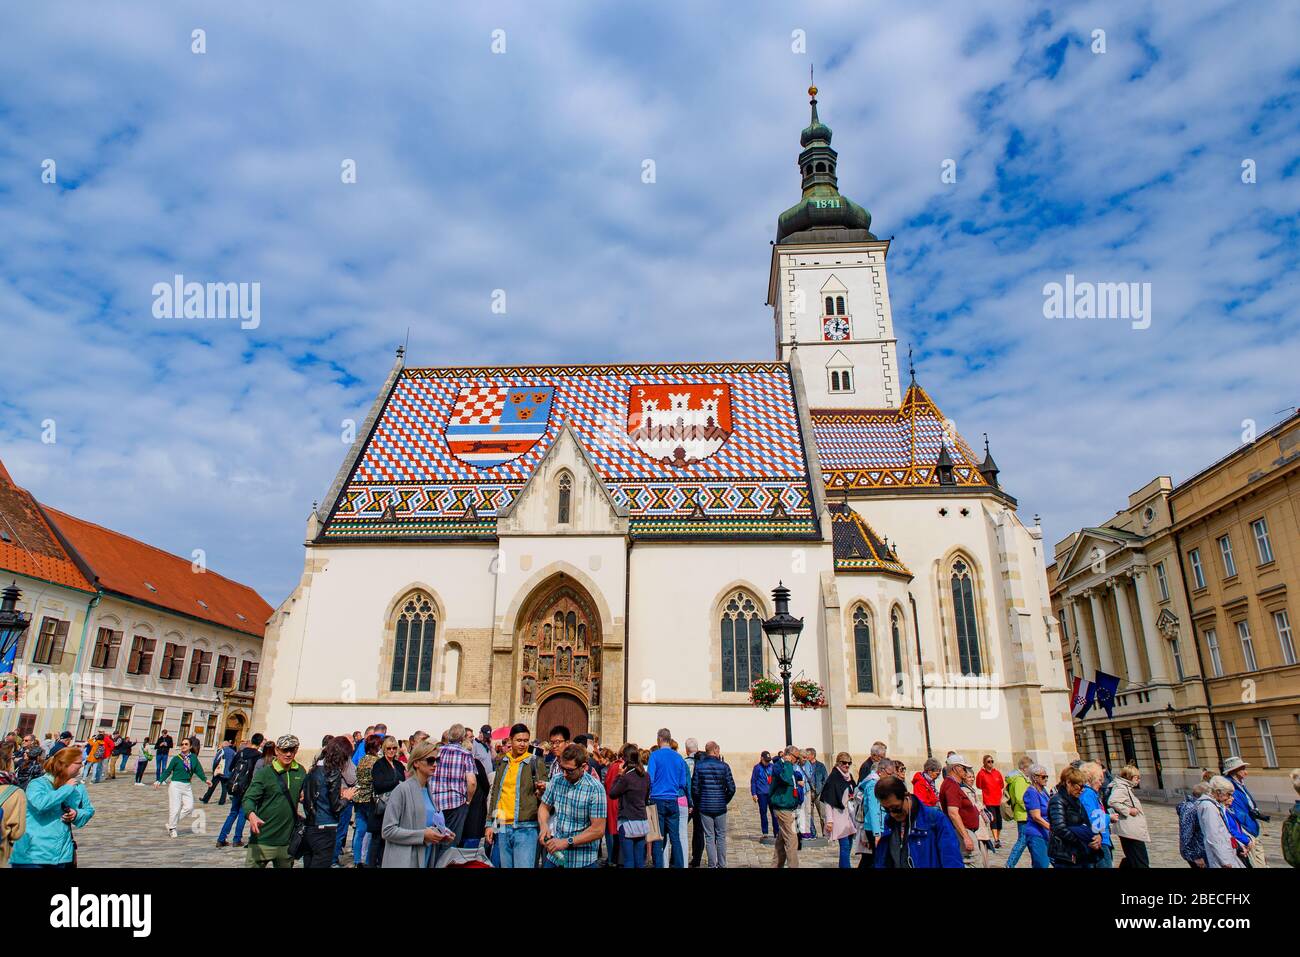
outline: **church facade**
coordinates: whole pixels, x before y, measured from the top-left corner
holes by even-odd
[[[768,289],[775,361],[556,366],[407,368],[400,354],[324,501],[308,518],[305,567],[299,585],[270,619],[256,725],[270,733],[295,732],[307,743],[383,720],[394,733],[523,721],[543,737],[554,723],[597,733],[604,744],[652,743],[656,728],[719,742],[731,760],[783,745],[783,719],[748,702],[753,679],[778,670],[760,624],[775,612],[770,592],[780,583],[791,590],[790,612],[805,621],[792,671],[824,686],[828,707],[794,713],[795,743],[860,756],[878,739],[915,768],[932,752],[994,753],[1004,763],[1024,753],[1055,767],[1075,756],[1064,668],[1047,590],[1040,531],[1023,525],[988,453],[980,459],[917,381],[901,379],[886,272],[889,243],[872,235],[870,213],[839,193],[835,152],[812,90],[812,120],[801,136],[802,199],[779,218]]]

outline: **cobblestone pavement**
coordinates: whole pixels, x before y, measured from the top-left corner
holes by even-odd
[[[137,787],[128,775],[88,787],[96,812],[91,822],[77,833],[79,866],[88,867],[238,867],[244,863],[244,849],[230,847],[218,849],[214,844],[229,807],[216,805],[219,790],[209,805],[198,803],[204,789],[196,788],[195,814],[183,821],[175,840],[166,832],[167,788]],[[773,847],[762,844],[757,809],[744,792],[734,799],[728,819],[728,866],[733,867],[771,867]],[[1152,839],[1148,847],[1153,867],[1186,867],[1177,853],[1177,819],[1173,806],[1146,804]],[[802,867],[836,867],[839,848],[829,845],[805,847],[801,854]],[[1271,865],[1281,866],[1279,843],[1282,815],[1273,815],[1273,821],[1264,825],[1263,840]],[[990,866],[1003,866],[1015,838],[1014,825],[1005,831],[1002,852],[989,856]],[[1019,867],[1029,868],[1029,856],[1023,854]],[[350,855],[345,851],[343,864],[350,864]],[[1116,864],[1122,855],[1116,850]]]

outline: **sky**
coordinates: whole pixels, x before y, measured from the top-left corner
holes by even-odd
[[[890,237],[889,288],[901,352],[913,347],[920,382],[973,446],[984,431],[1026,524],[1041,514],[1047,548],[1076,528],[1105,522],[1156,474],[1184,479],[1239,446],[1247,420],[1262,433],[1299,402],[1300,4],[1092,2],[772,3],[648,3],[196,2],[9,4],[0,13],[0,460],[43,502],[186,556],[201,548],[211,569],[250,584],[277,605],[299,581],[305,520],[344,459],[344,422],[362,420],[406,339],[409,365],[773,358],[766,283],[776,216],[799,198],[798,133],[807,123],[808,68],[815,65],[821,118],[834,129],[841,191],[871,211],[876,235]],[[1043,287],[1071,274],[1081,281],[1150,283],[1150,320],[1046,318]],[[155,283],[259,283],[260,322],[155,316]]]

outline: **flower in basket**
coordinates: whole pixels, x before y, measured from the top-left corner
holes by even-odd
[[[822,708],[827,706],[825,691],[818,683],[809,679],[801,679],[791,683],[791,696],[794,703],[800,708],[805,710]]]
[[[750,703],[766,711],[782,697],[782,684],[771,677],[763,676],[756,679],[753,683],[750,690]]]

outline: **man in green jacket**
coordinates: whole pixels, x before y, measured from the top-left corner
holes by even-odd
[[[780,868],[784,865],[794,869],[799,867],[798,837],[795,822],[796,812],[802,801],[795,789],[801,784],[806,785],[803,781],[803,774],[799,767],[802,756],[797,748],[790,746],[784,750],[781,762],[773,764],[769,801],[769,805],[777,821],[778,831],[775,842],[773,867]]]
[[[288,847],[302,797],[307,770],[295,761],[300,742],[296,736],[287,733],[276,740],[276,758],[257,769],[242,799],[252,834],[249,842],[246,866],[261,868],[269,864],[276,868],[292,868],[293,862]]]
[[[1008,857],[1006,867],[1015,868],[1023,852],[1027,849],[1028,833],[1027,827],[1028,813],[1023,796],[1031,785],[1029,770],[1033,762],[1029,756],[1025,754],[1018,763],[1018,772],[1007,778],[1006,785],[1006,793],[1017,825],[1018,837]]]

